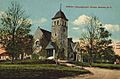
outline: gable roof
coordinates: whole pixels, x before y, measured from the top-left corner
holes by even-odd
[[[41,28],[39,28],[43,33],[45,39],[49,41],[51,40],[51,32],[48,31]]]
[[[74,45],[73,49],[76,50],[78,48],[80,48],[80,46],[79,42],[75,42]]]
[[[1,53],[0,56],[10,56],[6,51],[5,53]]]
[[[54,49],[54,48],[51,42],[49,42],[49,43],[45,49]]]

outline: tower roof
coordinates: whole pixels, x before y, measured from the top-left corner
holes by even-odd
[[[65,15],[61,10],[61,8],[55,15],[52,19],[53,20],[59,18],[60,18],[64,19],[68,21],[68,20]]]

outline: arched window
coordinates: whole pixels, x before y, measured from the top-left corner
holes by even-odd
[[[66,22],[64,22],[65,27],[66,26]]]
[[[64,25],[64,21],[62,19],[61,23],[62,27]]]
[[[56,21],[54,21],[54,25],[56,25]]]
[[[38,48],[40,44],[40,42],[38,41],[36,41],[35,44]]]
[[[64,27],[63,30],[64,33],[66,31]]]
[[[59,20],[57,20],[57,25],[59,25]]]
[[[55,32],[54,36],[58,35],[56,34]]]

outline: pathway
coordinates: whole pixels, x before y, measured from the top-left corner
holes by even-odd
[[[92,72],[94,74],[81,75],[70,78],[65,78],[68,79],[120,79],[120,70],[114,70],[106,69],[98,68],[90,67],[92,68],[88,67],[86,67],[84,68]]]
[[[61,78],[62,79],[120,79],[120,70],[114,70],[101,68],[91,67],[83,67],[86,69],[90,71],[91,72],[93,73],[91,74],[89,74],[81,75],[73,77]],[[77,67],[82,68],[79,66],[77,66],[73,64],[67,63],[63,63],[66,64],[68,66]]]

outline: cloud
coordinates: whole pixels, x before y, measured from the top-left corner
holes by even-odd
[[[83,33],[87,33],[87,31],[84,27],[81,31]]]
[[[71,33],[72,38],[73,37],[75,38],[72,40],[77,41],[80,39],[78,38],[80,34],[82,37],[82,33],[83,35],[87,33],[88,33],[87,28],[86,24],[87,25],[88,25],[90,21],[91,17],[92,16],[82,15],[81,16],[77,16],[79,17],[70,22],[72,26],[71,25],[72,30],[75,30],[71,32],[74,34],[72,35]],[[102,24],[103,25],[99,27],[103,27],[111,33],[112,33],[111,40],[112,38],[115,42],[116,41],[120,40],[119,34],[120,32],[120,25],[118,24],[113,24],[111,23],[112,24],[108,23],[110,24],[106,23],[103,24],[100,20],[96,23],[100,23],[98,25]],[[77,32],[79,32],[79,35],[77,35]]]
[[[116,32],[120,31],[120,25],[114,25],[110,24],[106,24],[102,26],[104,27],[109,31],[115,32],[116,30]]]
[[[82,15],[80,16],[72,22],[73,24],[74,25],[79,26],[84,24],[88,24],[90,19],[90,17],[86,15]]]
[[[42,18],[35,20],[32,21],[32,23],[37,24],[43,24],[48,21],[47,20],[47,19],[43,17]]]
[[[82,25],[84,27],[80,27],[79,29],[81,29],[85,28],[84,25],[89,24],[89,22],[91,18],[92,17],[82,14],[84,15],[82,15],[75,19],[72,23],[74,26],[78,26]],[[111,24],[103,24],[103,28],[104,26],[108,31],[115,32],[116,30],[116,32],[120,31],[120,25],[116,24],[115,25]],[[78,30],[78,29],[77,27],[73,27],[74,30]],[[100,23],[101,25],[101,22]]]
[[[80,28],[76,27],[71,28],[74,30],[80,30],[78,29]]]
[[[0,18],[2,16],[2,12],[0,10]]]

